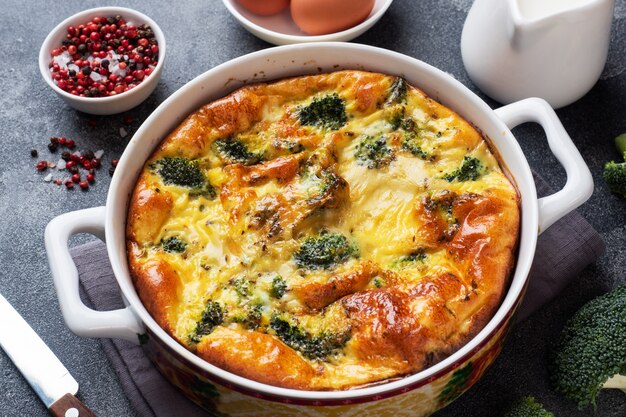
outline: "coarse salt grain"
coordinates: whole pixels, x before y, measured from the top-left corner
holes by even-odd
[[[44,177],[43,180],[43,181],[47,182],[51,182],[52,180],[52,174],[50,173]]]
[[[61,69],[68,69],[67,64],[72,61],[71,55],[66,51],[64,51],[64,52],[54,57],[53,56],[53,61],[57,64],[58,64]]]
[[[120,137],[125,138],[127,135],[127,131],[122,127],[119,129]]]
[[[119,77],[125,77],[126,75],[126,69],[120,69],[118,64],[114,64],[116,65],[111,68],[110,66],[110,71],[113,75],[114,74]]]
[[[92,71],[89,76],[94,82],[98,82],[98,81],[102,80],[103,77],[97,72],[96,71]]]
[[[62,159],[61,159],[57,162],[56,167],[57,165],[57,169],[62,170],[66,168],[66,161]]]
[[[95,158],[100,159],[101,159],[104,154],[104,150],[100,149],[101,150],[97,150],[94,154]]]

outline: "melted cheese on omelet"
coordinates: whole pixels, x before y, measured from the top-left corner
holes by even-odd
[[[191,117],[161,145],[146,164],[137,189],[148,189],[153,199],[167,197],[168,204],[140,205],[136,189],[129,216],[129,260],[141,299],[165,296],[150,312],[183,344],[232,371],[276,385],[314,389],[338,389],[404,375],[436,361],[476,331],[472,317],[480,314],[487,301],[493,294],[502,294],[516,241],[518,196],[482,136],[466,121],[411,86],[403,98],[389,101],[396,77],[348,71],[306,78],[252,88],[253,97],[233,95],[230,115],[208,108]],[[356,253],[325,268],[302,268],[295,258],[307,239],[326,233],[341,235],[357,248]],[[165,182],[154,164],[167,157],[181,157],[196,161],[215,193],[192,193],[188,187]],[[236,345],[234,334],[245,337],[256,334],[288,352],[266,362],[250,362],[249,368],[259,367],[259,374],[212,355],[227,338],[243,363],[249,355],[261,355],[262,347]],[[345,106],[346,122],[338,128],[300,124],[299,113],[315,100],[336,94]],[[406,311],[397,319],[444,329],[447,333],[435,337],[435,331],[418,335],[424,342],[384,353],[386,344],[397,346],[385,331],[396,327],[392,313],[400,315],[394,296]],[[478,247],[470,237],[479,232],[497,235],[503,226],[486,201],[497,201],[497,211],[511,212],[509,234],[492,254],[483,250],[492,241],[484,238]],[[237,140],[249,155],[260,155],[261,160],[247,165],[227,160],[218,148],[218,140]],[[366,160],[359,153],[366,138],[382,138],[390,152],[384,162]],[[340,341],[319,358],[300,346],[306,336],[328,344],[327,335],[341,335]],[[221,309],[221,322],[198,337],[198,330],[208,303],[217,303]],[[480,161],[480,176],[471,180],[450,179],[468,157]],[[483,285],[478,256],[506,260]],[[286,338],[271,324],[278,317],[298,329],[302,337]],[[168,279],[155,280],[148,266],[161,261],[174,271]],[[174,237],[186,245],[183,251],[166,251],[163,243]],[[456,288],[455,294],[432,296],[427,288]],[[385,319],[366,312],[387,307]],[[280,277],[285,292],[277,296],[274,283]],[[471,208],[483,223],[469,225]],[[420,150],[413,152],[406,145],[409,135]],[[163,214],[151,217],[141,212],[152,210]],[[472,248],[472,255],[465,255],[462,245]],[[355,296],[380,297],[366,302]],[[356,313],[352,304],[364,306]],[[402,327],[398,332],[413,332]]]

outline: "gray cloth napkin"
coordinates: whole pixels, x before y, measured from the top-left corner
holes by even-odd
[[[517,313],[517,320],[523,320],[543,305],[553,299],[566,286],[589,264],[595,261],[606,249],[600,237],[587,221],[576,212],[572,212],[556,223],[539,237],[530,280],[525,299]],[[144,353],[141,347],[124,340],[102,339],[102,345],[119,378],[122,386],[138,416],[143,417],[168,417],[172,416],[205,417],[209,415],[187,399],[161,376]],[[110,310],[123,307],[118,287],[111,269],[104,244],[100,241],[85,244],[71,250],[80,275],[84,300],[98,310]],[[550,188],[540,177],[535,176],[538,194],[542,196],[550,193]]]

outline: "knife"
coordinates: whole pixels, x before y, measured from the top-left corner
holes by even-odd
[[[78,400],[75,396],[78,390],[78,383],[49,348],[4,297],[0,293],[0,345],[17,367],[54,417],[96,417],[94,413]]]

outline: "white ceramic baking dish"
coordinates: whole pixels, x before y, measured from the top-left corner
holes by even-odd
[[[343,43],[319,43],[272,48],[238,58],[207,71],[181,88],[159,106],[137,131],[121,158],[110,186],[106,206],[65,214],[53,219],[46,229],[45,240],[51,269],[63,314],[69,328],[78,335],[89,337],[123,338],[134,341],[148,340],[145,349],[161,372],[188,396],[216,415],[247,416],[310,415],[314,416],[355,415],[368,412],[372,415],[428,415],[456,398],[477,380],[498,354],[512,315],[522,299],[535,250],[538,235],[557,220],[590,198],[593,188],[592,177],[581,156],[552,109],[544,100],[528,99],[494,110],[467,88],[448,74],[423,62],[395,52],[363,45]],[[438,364],[406,378],[369,387],[344,391],[302,391],[275,387],[238,376],[211,365],[185,349],[160,328],[141,303],[131,281],[126,258],[125,223],[129,198],[140,170],[158,143],[191,112],[204,104],[221,97],[243,84],[346,68],[369,70],[402,76],[436,100],[453,109],[480,129],[491,141],[517,185],[521,196],[522,217],[518,256],[509,289],[500,307],[484,329],[462,348]],[[78,274],[68,250],[68,238],[83,231],[106,239],[109,258],[127,307],[116,311],[100,312],[89,309],[80,301]],[[563,189],[550,196],[538,199],[529,165],[510,129],[523,122],[537,122],[544,128],[551,150],[567,172],[567,182]]]

